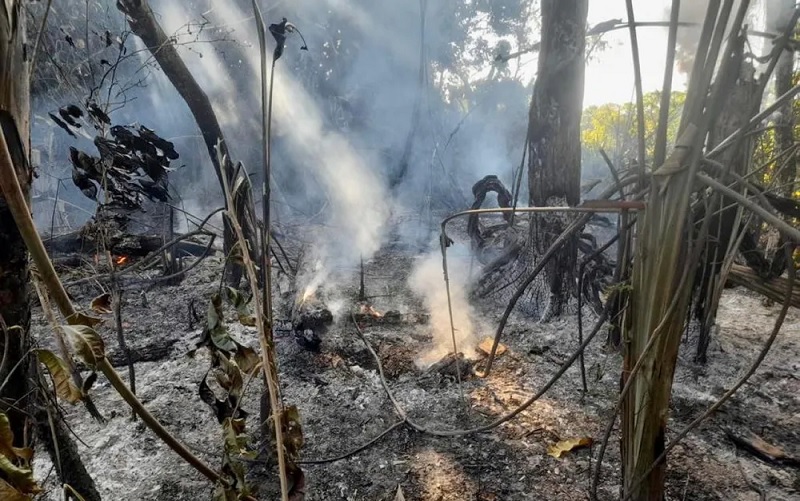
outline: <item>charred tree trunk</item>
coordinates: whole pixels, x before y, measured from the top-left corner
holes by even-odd
[[[30,296],[30,274],[27,249],[3,194],[0,189],[0,290],[0,352],[5,354],[0,365],[0,381],[5,381],[0,399],[0,410],[8,416],[16,447],[29,447],[33,436],[38,435],[44,442],[54,464],[60,456],[59,478],[62,482],[77,486],[88,501],[100,501],[96,489],[62,423],[55,419],[54,428],[61,432],[60,455],[51,445],[56,438],[50,434],[50,420],[41,411],[41,401],[34,387],[38,374],[35,359],[29,356],[32,345],[29,331],[31,315]],[[29,74],[31,70],[30,47],[26,40],[24,1],[5,1],[5,9],[0,10],[0,124],[3,138],[25,197],[29,199],[32,174],[29,160],[30,146],[30,101]]]
[[[531,206],[576,206],[580,200],[581,146],[580,137],[585,67],[585,41],[588,0],[543,0],[542,5],[542,28],[538,73],[530,106],[527,136],[528,180]],[[523,217],[511,218],[502,249],[484,268],[483,276],[473,287],[471,294],[478,297],[494,296],[499,300],[512,303],[526,314],[539,316],[543,322],[561,314],[570,297],[578,293],[576,269],[579,230],[563,244],[556,256],[545,265],[544,277],[530,277],[541,258],[573,221],[562,213],[547,213],[530,217],[530,226],[525,226]],[[481,183],[486,183],[487,178],[472,189],[477,198]]]
[[[0,397],[0,410],[8,415],[17,448],[28,445],[21,442],[31,434],[26,432],[31,423],[25,411],[30,403],[28,395],[31,389],[30,377],[33,361],[26,355],[31,345],[29,335],[30,317],[28,252],[3,195],[0,193],[0,279],[0,312],[3,322],[0,328],[0,345],[7,356],[0,369],[0,381],[8,381]],[[0,125],[22,188],[27,198],[29,194],[32,172],[28,163],[28,155],[30,147],[29,126],[30,103],[29,99],[28,78],[30,67],[26,54],[25,25],[26,16],[23,10],[23,1],[5,2],[6,9],[0,10]]]
[[[580,128],[584,88],[586,23],[588,7],[588,0],[543,0],[542,5],[542,33],[538,72],[530,113],[528,163],[530,202],[531,206],[546,206],[577,205],[580,200],[580,180],[581,158]],[[577,238],[572,238],[561,253],[546,267],[546,281],[549,301],[543,319],[559,315],[575,288],[575,268],[577,257]],[[534,261],[547,249],[570,223],[562,215],[549,214],[532,219],[529,236],[529,254]]]
[[[242,184],[236,182],[237,178],[244,176],[243,170],[236,167],[231,159],[219,122],[208,97],[191,73],[179,54],[172,40],[166,35],[146,0],[118,0],[117,6],[121,12],[128,16],[130,28],[145,44],[168,78],[188,106],[201,132],[221,187],[223,186],[223,175],[233,191]],[[241,210],[237,207],[237,217],[250,247],[249,251],[254,259],[257,247],[256,236],[255,213],[251,199],[246,200],[247,210]],[[229,224],[225,221],[224,240],[225,251],[228,256],[235,242],[235,238]],[[241,265],[230,266],[229,282],[238,284],[242,275]],[[218,156],[217,147],[219,141],[221,150]],[[249,187],[249,179],[245,182]]]

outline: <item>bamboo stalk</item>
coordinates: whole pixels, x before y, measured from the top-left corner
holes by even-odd
[[[233,198],[227,180],[223,177],[223,189],[228,202],[229,209],[225,212],[240,246],[246,275],[253,295],[253,303],[255,307],[255,315],[258,320],[259,340],[261,351],[262,362],[270,400],[272,418],[275,432],[276,448],[276,453],[278,461],[282,501],[288,501],[288,479],[282,429],[282,411],[279,393],[277,375],[277,364],[271,336],[272,325],[262,308],[264,303],[260,296],[261,290],[258,285],[258,276],[256,272],[255,265],[247,249],[247,241],[234,212]]]

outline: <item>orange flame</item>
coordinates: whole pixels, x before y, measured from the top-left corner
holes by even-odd
[[[365,315],[369,315],[374,318],[379,319],[385,316],[377,310],[371,305],[367,304],[360,304],[360,313]]]
[[[129,260],[127,256],[121,255],[119,256],[118,256],[114,259],[114,263],[117,265],[123,265],[127,264]]]

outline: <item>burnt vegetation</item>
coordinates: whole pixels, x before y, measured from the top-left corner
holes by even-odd
[[[264,4],[258,0],[225,2],[11,0],[0,13],[0,394],[0,499],[388,500],[613,499],[791,499],[800,492],[798,429],[800,293],[795,286],[800,254],[800,187],[798,183],[799,81],[795,67],[800,8],[785,0],[664,1],[659,19],[638,19],[645,2],[605,2],[612,19],[594,19],[589,0],[415,2],[365,1]],[[631,102],[595,104],[602,88],[591,68],[618,54],[622,46],[633,77],[611,83],[634,91]],[[664,64],[656,84],[644,49],[657,41]]]

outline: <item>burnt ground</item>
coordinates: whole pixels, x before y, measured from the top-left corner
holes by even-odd
[[[582,394],[579,370],[575,366],[538,401],[514,419],[489,432],[457,438],[436,438],[401,426],[364,451],[338,462],[305,465],[307,500],[392,500],[400,485],[406,500],[460,501],[465,500],[587,499],[594,448],[575,451],[557,459],[547,454],[547,447],[562,439],[591,437],[599,441],[615,402],[621,362],[619,354],[605,350],[601,334],[586,352],[589,392]],[[770,355],[746,386],[669,455],[668,500],[800,500],[800,469],[768,464],[735,447],[724,433],[725,428],[743,437],[753,432],[797,457],[800,453],[800,312],[793,308]],[[490,378],[466,378],[462,387],[470,406],[467,411],[454,377],[420,370],[414,362],[430,348],[431,328],[429,324],[364,325],[364,334],[385,362],[388,382],[402,406],[415,421],[435,429],[465,429],[484,424],[513,409],[544,385],[578,344],[575,317],[541,325],[514,314],[503,339],[509,350],[498,358]],[[220,464],[221,431],[210,409],[198,398],[198,384],[209,366],[209,355],[202,350],[188,357],[202,326],[191,319],[190,303],[202,316],[219,283],[222,258],[218,255],[205,260],[180,285],[145,288],[128,286],[123,313],[126,337],[134,352],[148,360],[136,364],[138,394],[149,409],[199,456],[214,466]],[[359,339],[348,317],[357,296],[358,270],[340,270],[332,303],[337,321],[323,339],[320,353],[305,352],[285,332],[276,334],[284,401],[299,406],[305,437],[302,459],[312,461],[338,456],[372,439],[398,420],[382,388],[374,360]],[[93,390],[94,401],[109,420],[104,426],[92,421],[82,406],[64,407],[68,422],[82,442],[81,453],[105,500],[210,500],[211,486],[155,438],[140,422],[131,422],[129,410],[101,376]],[[729,289],[721,302],[719,334],[712,343],[707,366],[694,365],[691,338],[683,348],[676,377],[670,424],[671,436],[701,413],[742,374],[769,333],[780,306],[766,306],[748,291]],[[397,250],[380,252],[366,266],[366,286],[376,310],[424,313],[420,301],[409,292],[405,282],[413,263],[413,253]],[[602,468],[601,499],[618,499],[620,476],[619,450],[616,431]],[[61,499],[45,452],[38,451],[35,466],[39,478],[48,478],[43,499]],[[477,305],[482,337],[492,334],[504,305]],[[249,430],[256,429],[259,385],[250,385],[244,407],[250,414]],[[50,344],[50,330],[38,309],[33,319],[34,332],[42,344]],[[70,289],[76,301],[85,307],[101,289],[86,285]],[[100,330],[113,361],[120,358],[110,320]],[[238,341],[257,347],[255,330],[230,324]],[[263,499],[274,499],[274,477],[262,483]],[[91,275],[89,268],[63,272],[65,280]],[[584,327],[590,330],[595,317],[587,313]],[[118,371],[127,379],[125,366]]]

